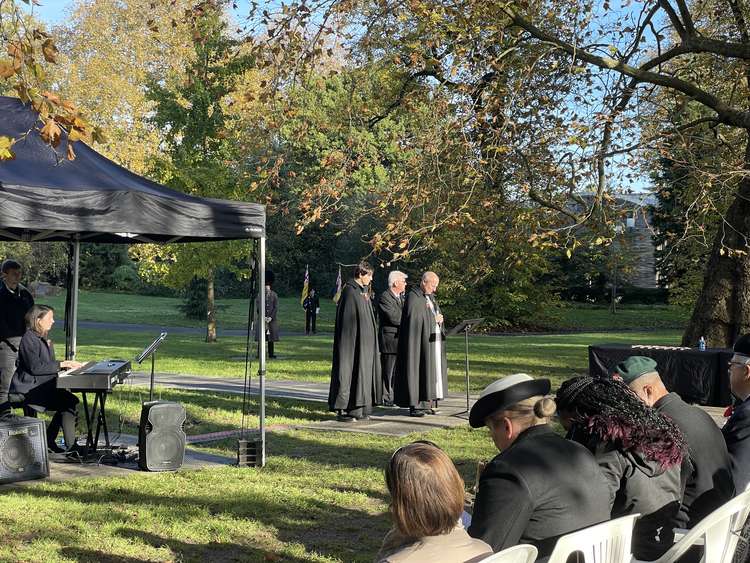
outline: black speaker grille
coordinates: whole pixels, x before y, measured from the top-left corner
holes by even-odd
[[[6,483],[45,477],[49,475],[44,423],[37,419],[20,417],[0,422],[0,483]]]

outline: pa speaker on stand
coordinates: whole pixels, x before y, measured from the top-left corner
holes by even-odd
[[[166,401],[151,401],[143,403],[139,428],[139,466],[142,470],[151,471],[175,471],[183,465],[186,443],[186,437],[183,428],[186,418],[185,408],[179,403]]]
[[[39,419],[27,417],[15,417],[0,421],[0,484],[43,478],[49,476],[45,423]]]

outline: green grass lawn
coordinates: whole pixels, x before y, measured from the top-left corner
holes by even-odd
[[[205,321],[186,318],[179,308],[182,302],[181,298],[171,297],[139,296],[130,294],[80,291],[78,320],[154,325],[165,327],[176,326],[205,328]],[[248,307],[248,299],[225,299],[216,301],[220,309],[217,315],[219,328],[227,329],[243,329],[247,327]],[[279,319],[282,332],[304,332],[305,316],[298,297],[284,297],[279,299]],[[335,302],[326,298],[320,298],[321,311],[318,317],[318,330],[324,332],[332,332],[335,318]],[[64,317],[65,294],[52,297],[40,297],[37,302],[51,305],[56,309],[58,318]]]
[[[551,330],[613,330],[684,329],[691,314],[689,309],[672,305],[635,305],[619,306],[613,315],[608,306],[601,306],[573,303],[568,303],[555,308],[551,315],[556,318],[547,326]]]
[[[613,343],[629,343],[674,345],[679,343],[680,333],[673,329],[641,332],[630,331],[615,333],[582,333],[559,335],[515,336],[500,337],[474,336],[470,338],[470,369],[472,390],[479,391],[498,376],[516,372],[526,372],[532,375],[550,377],[556,382],[587,370],[588,361],[587,348],[589,344]],[[244,377],[245,339],[240,337],[222,337],[216,343],[206,344],[199,335],[173,333],[168,336],[157,355],[157,371],[196,375]],[[267,378],[277,380],[297,380],[327,382],[330,376],[332,337],[327,334],[313,337],[296,336],[283,338],[277,345],[278,360],[269,360],[267,366]],[[78,355],[79,360],[124,358],[131,359],[152,340],[153,335],[136,332],[119,332],[84,329],[79,332]],[[449,388],[455,391],[464,390],[464,343],[461,337],[448,338]],[[64,339],[61,329],[57,326],[52,335],[61,347]],[[257,371],[257,363],[253,358],[251,368],[252,377]],[[147,371],[150,367],[145,363],[142,367],[134,366],[135,370]]]
[[[447,451],[468,484],[473,484],[477,461],[490,459],[495,452],[486,430],[463,428],[409,435],[402,438],[339,432],[318,432],[310,430],[276,430],[268,433],[268,465],[262,469],[232,467],[153,474],[135,472],[130,477],[83,479],[61,483],[42,482],[1,493],[3,509],[0,513],[4,534],[0,549],[0,561],[70,562],[217,561],[371,562],[389,525],[383,469],[394,449],[417,438],[431,439]],[[180,400],[188,408],[189,432],[237,427],[242,397],[227,395],[162,391],[165,398]],[[269,401],[269,423],[299,423],[326,419],[325,405],[296,401]],[[116,392],[109,403],[111,416],[132,419],[140,407],[139,397]],[[232,456],[236,453],[236,440],[223,440],[202,449],[207,452]]]
[[[683,329],[689,318],[690,311],[682,307],[663,305],[636,305],[620,306],[615,314],[611,313],[608,307],[571,303],[554,307],[551,313],[551,320],[546,323],[547,330],[556,331]],[[179,310],[181,298],[141,296],[127,294],[81,291],[79,306],[79,320],[156,325],[166,327],[174,326],[205,327],[203,320],[187,319]],[[248,308],[248,299],[224,299],[217,302],[221,308],[218,314],[218,327],[228,329],[242,329],[246,327]],[[298,297],[282,297],[279,301],[279,321],[282,333],[304,333],[304,312],[300,305]],[[335,318],[335,304],[329,298],[321,298],[321,312],[318,318],[318,330],[322,332],[332,332]],[[40,302],[52,305],[58,312],[58,317],[62,318],[64,309],[64,294],[53,297],[38,298]]]

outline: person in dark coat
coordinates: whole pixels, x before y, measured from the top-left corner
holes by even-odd
[[[657,559],[674,544],[673,526],[679,512],[684,486],[683,476],[687,476],[687,448],[681,432],[672,420],[645,405],[620,379],[598,378],[583,376],[566,380],[558,391],[556,400],[561,421],[572,439],[588,447],[594,454],[608,484],[609,492],[607,496],[613,518],[639,513],[633,532],[632,549],[636,559],[649,561]]]
[[[316,334],[316,320],[320,305],[319,298],[315,289],[311,288],[308,295],[303,301],[303,308],[305,311],[305,335]]]
[[[403,407],[409,407],[411,416],[424,416],[424,414],[437,414],[437,403],[447,395],[447,363],[445,345],[444,319],[434,295],[439,283],[439,278],[435,273],[427,271],[423,274],[419,288],[411,288],[407,294],[400,325],[394,395],[396,405]]]
[[[394,406],[393,387],[398,348],[399,332],[401,322],[407,275],[402,272],[395,270],[388,275],[388,289],[381,294],[378,303],[378,309],[380,325],[379,332],[379,342],[381,357],[383,405],[388,406]]]
[[[720,429],[709,415],[701,409],[686,403],[675,393],[669,393],[658,374],[656,360],[642,356],[631,356],[615,367],[615,372],[644,403],[672,419],[682,433],[687,443],[690,465],[681,507],[674,526],[681,528],[691,528],[702,519],[734,496],[734,486],[731,475],[731,460]]]
[[[330,410],[337,412],[339,421],[348,422],[368,419],[373,405],[380,401],[380,364],[377,333],[377,324],[368,289],[373,273],[372,267],[366,263],[360,263],[355,268],[354,277],[345,284],[338,302],[336,314],[330,388],[328,401]]]
[[[732,476],[736,492],[743,492],[750,483],[750,399],[750,345],[750,335],[743,335],[734,345],[734,353],[728,366],[731,393],[736,397],[737,401],[728,420],[722,429],[723,434],[732,463]]]
[[[23,336],[19,345],[18,366],[11,383],[11,392],[24,395],[26,404],[42,407],[55,413],[47,428],[47,443],[50,450],[57,453],[64,452],[56,444],[56,438],[62,425],[67,450],[76,451],[76,414],[78,398],[66,389],[58,389],[56,382],[60,369],[76,369],[83,364],[72,360],[56,361],[52,343],[48,338],[48,334],[54,323],[53,308],[43,305],[33,305],[25,317],[28,329]]]
[[[4,261],[0,267],[2,275],[2,283],[0,283],[0,415],[7,414],[10,410],[10,405],[8,401],[8,393],[13,375],[16,369],[16,360],[21,339],[26,331],[25,322],[25,316],[34,303],[33,298],[28,290],[20,284],[22,273],[22,265],[16,261],[8,259]]]
[[[266,272],[265,300],[265,314],[268,357],[274,359],[277,357],[274,352],[274,343],[279,341],[279,327],[277,318],[278,312],[278,295],[272,290],[272,286],[274,278],[272,272]],[[259,341],[259,331],[260,323],[256,321],[255,340]],[[260,296],[256,298],[256,311],[259,310]]]
[[[496,381],[483,390],[470,412],[469,423],[474,428],[487,426],[500,453],[486,466],[480,477],[469,534],[488,543],[495,552],[521,543],[532,544],[539,550],[539,558],[549,557],[559,536],[609,520],[608,489],[594,456],[583,446],[559,436],[548,423],[549,417],[555,413],[555,401],[544,397],[550,391],[550,380],[534,379],[525,374],[515,374]]]

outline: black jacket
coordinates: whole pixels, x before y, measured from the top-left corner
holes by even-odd
[[[33,297],[23,286],[19,285],[16,291],[11,291],[7,288],[6,284],[0,281],[0,341],[12,337],[22,337],[26,331],[25,322],[25,315],[34,303]]]
[[[615,518],[636,513],[642,514],[634,526],[632,545],[633,554],[637,560],[648,561],[657,559],[672,546],[674,539],[673,528],[679,509],[683,490],[681,481],[682,467],[678,465],[665,470],[655,461],[647,460],[637,452],[630,451],[625,452],[608,445],[599,447],[595,455],[609,486],[609,498],[611,506],[611,517]]]
[[[750,399],[736,405],[732,414],[722,429],[726,444],[732,463],[732,475],[736,492],[743,492],[750,481]]]
[[[34,389],[50,382],[57,378],[61,363],[55,360],[54,347],[32,330],[27,330],[20,341],[17,363],[17,369],[12,379],[10,393],[26,394]]]
[[[378,309],[380,326],[379,331],[379,338],[380,352],[384,354],[397,354],[398,350],[398,344],[399,330],[401,322],[403,305],[402,300],[395,296],[389,288],[381,294],[378,301]]]
[[[691,465],[679,514],[676,523],[680,528],[690,528],[714,510],[729,500],[734,496],[734,486],[731,473],[731,461],[721,431],[713,420],[705,411],[686,403],[675,393],[670,393],[655,403],[654,408],[659,412],[671,418],[683,434],[688,446]]]
[[[494,458],[481,474],[469,534],[490,544],[495,552],[522,543],[536,545],[540,558],[549,556],[558,538],[563,535],[610,519],[607,487],[595,458],[584,446],[559,436],[547,425],[533,426],[522,432],[510,446]]]

